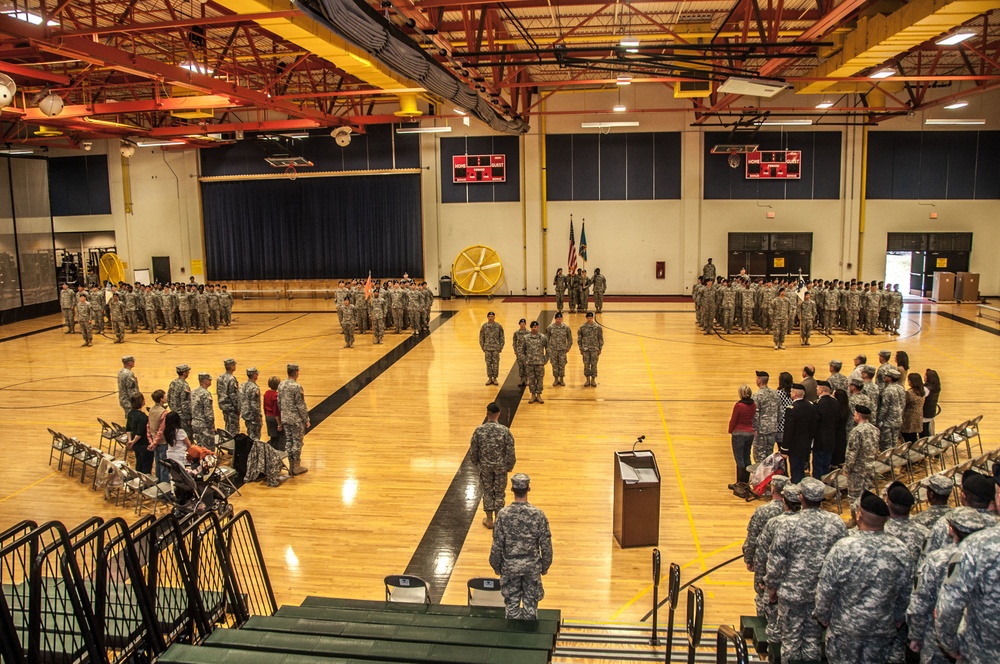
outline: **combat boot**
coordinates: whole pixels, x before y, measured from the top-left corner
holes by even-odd
[[[483,521],[483,525],[488,529],[493,529],[494,525],[494,521],[492,513],[488,511]]]
[[[291,466],[289,471],[291,475],[301,475],[308,472],[308,468],[302,466],[300,461],[291,462]]]
[[[540,394],[539,394],[535,396],[536,402],[541,404],[544,403],[543,399],[542,399]]]
[[[553,387],[558,386],[559,386],[560,382],[559,381],[559,377],[555,378],[552,384]]]

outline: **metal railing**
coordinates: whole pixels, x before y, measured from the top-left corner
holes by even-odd
[[[687,624],[686,629],[688,644],[688,664],[694,664],[695,660],[696,649],[700,646],[702,637],[704,613],[704,597],[701,589],[694,586],[689,586],[687,598]]]
[[[240,609],[233,612],[244,617],[239,621],[240,625],[251,616],[272,616],[278,608],[263,556],[253,520],[249,512],[243,511],[233,517],[223,528],[232,576],[236,592],[236,601]]]
[[[728,664],[729,645],[732,644],[735,651],[735,664],[748,664],[749,660],[749,656],[746,643],[742,635],[731,626],[721,625],[718,630],[716,641],[717,664]]]

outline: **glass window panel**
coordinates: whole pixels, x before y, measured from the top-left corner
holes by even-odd
[[[8,159],[0,157],[0,310],[6,310],[20,306],[19,282],[17,266],[17,256],[15,240],[10,187]]]
[[[17,238],[17,246],[23,301],[24,305],[43,303],[57,299],[52,223],[49,205],[47,167],[46,161],[42,159],[10,159],[10,170]]]

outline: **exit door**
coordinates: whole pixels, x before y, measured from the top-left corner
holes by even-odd
[[[170,262],[170,257],[154,257],[152,259],[153,278],[155,283],[166,284],[172,282],[172,277]]]

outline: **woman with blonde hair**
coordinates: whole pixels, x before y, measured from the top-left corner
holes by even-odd
[[[752,398],[752,390],[748,385],[744,384],[738,388],[739,401],[734,404],[728,430],[732,437],[732,446],[736,467],[736,483],[727,486],[736,496],[746,499],[752,494],[749,485],[749,473],[747,469],[751,462],[750,456],[754,437],[754,431],[753,422],[756,406]]]

